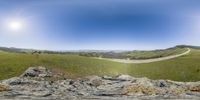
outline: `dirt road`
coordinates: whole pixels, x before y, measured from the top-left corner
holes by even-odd
[[[186,49],[189,49],[185,52],[180,54],[168,56],[167,57],[155,58],[151,59],[139,60],[134,60],[120,59],[116,59],[102,58],[97,58],[99,59],[103,59],[116,62],[127,63],[147,63],[159,61],[171,59],[185,55],[189,53],[190,53],[191,50],[188,48]]]

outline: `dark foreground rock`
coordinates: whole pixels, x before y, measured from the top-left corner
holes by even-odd
[[[24,73],[19,77],[15,77],[10,79],[4,80],[0,82],[0,99],[43,99],[41,100],[62,99],[76,100],[78,99],[82,100],[93,99],[116,100],[151,99],[200,99],[200,82],[178,82],[167,80],[152,80],[145,78],[136,78],[126,75],[121,75],[115,78],[110,77],[106,77],[90,76],[85,78],[77,79],[68,79],[64,78],[61,74],[54,74],[44,67],[31,67]]]

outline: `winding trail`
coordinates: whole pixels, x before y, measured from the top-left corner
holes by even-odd
[[[147,63],[161,61],[175,58],[185,55],[189,53],[190,53],[191,49],[190,51],[190,48],[186,48],[189,49],[185,52],[180,54],[174,55],[163,57],[150,59],[140,60],[133,60],[121,59],[117,59],[103,58],[99,58],[97,59],[102,59],[116,62],[127,63],[137,63],[135,64],[143,63]]]

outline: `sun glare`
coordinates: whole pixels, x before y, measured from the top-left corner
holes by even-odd
[[[20,21],[12,21],[8,23],[8,28],[13,31],[19,31],[23,29],[23,23]]]

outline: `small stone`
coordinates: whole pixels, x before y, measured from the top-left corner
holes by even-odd
[[[158,82],[158,86],[161,87],[167,87],[168,86],[166,82],[167,81],[162,80]]]

